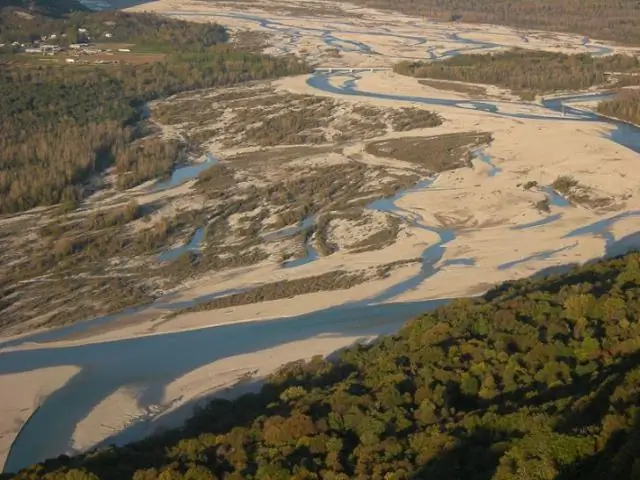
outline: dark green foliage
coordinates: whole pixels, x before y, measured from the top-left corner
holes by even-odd
[[[620,119],[631,123],[640,124],[640,91],[636,90],[624,90],[612,100],[599,103],[597,111],[602,114]]]
[[[535,95],[560,90],[577,90],[606,83],[607,77],[604,72],[624,72],[640,68],[640,60],[634,56],[618,55],[603,57],[594,57],[586,54],[574,55],[528,50],[516,49],[511,51],[486,55],[479,54],[458,56],[439,62],[401,62],[393,68],[398,73],[423,78],[431,78],[497,85],[510,89],[526,99],[533,99]]]
[[[234,401],[216,400],[197,412],[184,428],[125,447],[108,449],[73,458],[54,460],[9,477],[15,479],[46,478],[52,480],[72,478],[133,479],[437,479],[637,479],[640,472],[637,404],[640,397],[640,254],[633,253],[620,258],[589,264],[564,275],[505,283],[478,299],[462,299],[409,322],[396,336],[384,338],[374,345],[348,348],[334,363],[320,359],[286,365],[255,395],[246,395]]]

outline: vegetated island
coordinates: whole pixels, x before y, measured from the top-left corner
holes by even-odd
[[[624,89],[613,99],[598,103],[597,112],[611,117],[635,124],[640,124],[640,90],[628,89]]]
[[[579,90],[594,86],[610,85],[607,72],[633,72],[640,71],[640,59],[629,55],[615,55],[603,57],[595,57],[585,54],[570,55],[559,53],[519,49],[515,49],[506,52],[494,53],[489,55],[479,54],[461,55],[438,62],[400,62],[394,66],[394,71],[400,74],[423,78],[490,84],[510,89],[514,93],[527,100],[532,100],[538,95],[556,91]]]
[[[640,392],[640,323],[640,254],[635,253],[574,268],[565,274],[504,283],[477,299],[461,299],[409,322],[397,335],[345,350],[334,363],[320,358],[286,365],[257,392],[232,400],[216,400],[197,411],[184,427],[122,447],[111,447],[72,457],[63,456],[2,477],[6,479],[159,479],[399,479],[422,478],[473,479],[568,479],[637,478],[639,449],[637,403]]]

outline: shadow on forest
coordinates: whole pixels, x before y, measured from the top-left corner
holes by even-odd
[[[626,375],[640,366],[640,352],[626,356],[594,377],[588,374],[575,378],[572,384],[549,388],[542,384],[536,389],[520,390],[495,397],[489,401],[478,403],[477,408],[467,410],[479,416],[490,412],[511,413],[523,408],[548,404],[547,408],[552,409],[566,401],[563,418],[552,430],[559,434],[583,433],[589,426],[600,427],[611,406],[611,395],[624,382]],[[413,479],[434,478],[487,480],[492,478],[497,472],[502,454],[506,447],[502,444],[523,437],[523,433],[516,430],[510,431],[489,430],[481,427],[456,436],[456,444],[421,467]],[[563,466],[555,479],[560,480],[578,479],[629,478],[634,457],[619,460],[616,454],[626,444],[637,444],[639,422],[629,430],[635,432],[630,435],[621,433],[613,434],[601,451],[578,462]],[[618,404],[615,410],[622,411],[635,405],[634,399],[629,399],[626,405]],[[575,409],[577,403],[584,404]],[[502,468],[511,468],[508,464]]]

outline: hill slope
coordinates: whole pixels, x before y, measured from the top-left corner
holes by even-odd
[[[122,448],[113,448],[70,459],[65,457],[6,478],[203,479],[500,479],[566,479],[639,478],[640,471],[637,404],[640,393],[640,254],[636,253],[578,268],[565,275],[504,284],[477,300],[461,300],[409,322],[397,336],[386,338],[374,345],[349,348],[335,364],[319,359],[287,366],[257,394],[231,401],[215,401],[189,421],[184,429]]]

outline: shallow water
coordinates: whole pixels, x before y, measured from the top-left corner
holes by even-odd
[[[210,154],[207,154],[207,161],[200,163],[181,166],[174,169],[169,179],[159,182],[152,187],[152,191],[156,192],[161,191],[178,186],[188,181],[195,179],[200,173],[214,165],[220,162]]]
[[[493,177],[502,171],[501,169],[494,164],[492,159],[490,155],[486,154],[482,149],[477,149],[473,151],[474,157],[484,163],[490,167],[488,174],[489,177]]]
[[[157,256],[158,262],[169,262],[175,260],[183,254],[190,251],[196,253],[200,251],[200,246],[205,236],[205,228],[200,226],[193,234],[188,242],[183,245],[164,251]]]

